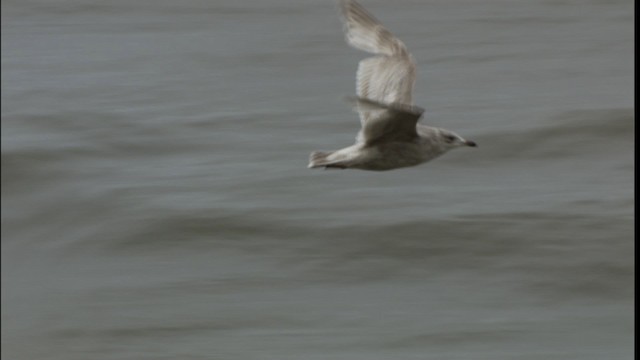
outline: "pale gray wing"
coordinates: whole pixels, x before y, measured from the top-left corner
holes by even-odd
[[[415,71],[415,64],[405,45],[391,33],[376,19],[354,0],[340,0],[345,28],[346,40],[351,46],[378,55],[362,60],[359,64],[357,75],[357,93],[359,97],[387,104],[399,103],[408,105],[412,105],[412,92],[416,76]],[[361,121],[363,126],[370,119],[381,115],[377,109],[360,112]]]
[[[364,123],[358,136],[359,140],[366,145],[370,145],[382,142],[400,141],[403,142],[411,141],[418,137],[416,128],[417,122],[424,111],[424,109],[414,106],[399,104],[386,104],[371,100],[358,97],[346,99],[353,104],[355,109],[361,113],[366,111],[371,112],[375,112],[379,115],[369,119]]]

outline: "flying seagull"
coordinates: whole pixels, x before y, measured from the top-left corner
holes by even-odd
[[[359,62],[356,78],[357,96],[349,99],[359,114],[361,126],[354,145],[335,151],[315,151],[310,154],[309,168],[322,168],[355,169],[381,171],[413,166],[429,161],[454,148],[465,146],[475,147],[477,143],[465,139],[450,130],[417,124],[425,109],[412,105],[412,91],[416,77],[414,60],[403,42],[397,38],[355,0],[340,0],[340,4],[346,39],[347,43],[355,48],[376,54]]]

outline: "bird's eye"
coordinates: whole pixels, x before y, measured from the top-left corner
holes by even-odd
[[[445,141],[449,143],[453,142],[455,139],[455,137],[450,135],[445,135]]]

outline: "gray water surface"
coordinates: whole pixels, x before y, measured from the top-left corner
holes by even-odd
[[[356,63],[366,55],[345,45],[334,2],[305,0],[189,0],[183,1],[7,0],[2,2],[2,354],[5,359],[306,359],[574,359],[578,360],[631,359],[633,354],[633,41],[633,1],[542,1],[361,1],[406,43],[418,61],[419,76],[414,95],[416,104],[427,109],[423,123],[450,129],[480,144],[476,149],[458,149],[422,166],[382,173],[358,171],[313,171],[306,168],[309,151],[338,149],[352,143],[360,123],[341,98],[354,93]]]

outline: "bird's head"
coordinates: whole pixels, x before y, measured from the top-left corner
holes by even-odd
[[[437,129],[439,130],[438,134],[438,138],[443,146],[447,148],[452,148],[464,146],[477,147],[477,144],[473,141],[465,139],[453,132],[445,129]]]

